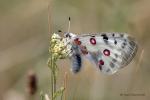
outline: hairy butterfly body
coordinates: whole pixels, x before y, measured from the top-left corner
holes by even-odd
[[[82,56],[83,56],[87,57],[90,61],[94,62],[98,69],[102,72],[106,74],[112,74],[118,71],[119,69],[124,67],[130,63],[134,57],[136,53],[138,48],[136,42],[129,36],[125,33],[112,33],[102,32],[104,33],[90,34],[80,35],[76,35],[72,33],[66,33],[64,38],[65,38],[67,46],[72,47],[67,51],[71,53],[70,54],[69,57],[71,58],[72,66],[72,71],[75,73],[79,72],[82,66]]]

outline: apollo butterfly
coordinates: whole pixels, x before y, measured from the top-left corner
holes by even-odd
[[[124,67],[130,63],[134,57],[136,53],[138,48],[137,44],[134,39],[129,36],[128,34],[124,33],[118,33],[114,32],[110,33],[109,32],[95,33],[78,35],[68,32],[64,34],[63,41],[65,45],[66,43],[66,51],[70,54],[67,56],[71,59],[72,65],[72,72],[76,73],[79,72],[82,66],[82,59],[84,55],[87,58],[97,66],[97,70],[98,69],[103,73],[111,75],[112,74],[116,72],[120,69]]]

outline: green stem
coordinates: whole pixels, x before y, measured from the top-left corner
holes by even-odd
[[[52,94],[52,100],[54,100],[54,95],[56,92],[56,66],[57,68],[56,63],[56,59],[53,58],[52,61],[51,74],[52,88],[52,92],[51,90]]]
[[[61,100],[63,100],[63,93],[64,95],[63,91],[61,95]]]
[[[51,99],[53,100],[53,94],[54,96],[53,89],[53,72],[51,68]],[[52,61],[51,66],[52,68],[53,66],[53,60],[50,61]]]
[[[57,66],[56,65],[55,63],[54,75],[54,94],[56,91],[56,71],[55,71]]]
[[[55,79],[54,74],[54,70],[53,72],[53,76],[52,74],[53,78],[53,94],[52,98],[54,98],[55,90],[55,86],[54,88],[55,84],[54,79],[55,81],[54,77]]]
[[[53,95],[54,95],[54,92],[53,91],[54,89],[53,89],[53,68],[55,67],[53,66],[54,64],[53,64],[54,62],[53,62],[53,54],[52,54],[52,48],[50,44],[50,64],[49,67],[51,71],[51,100],[53,100]],[[50,43],[51,44],[51,43]]]

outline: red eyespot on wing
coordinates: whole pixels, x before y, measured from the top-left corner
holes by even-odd
[[[79,38],[75,38],[77,39],[74,39],[75,44],[80,45],[81,45],[81,41],[79,41]]]
[[[103,60],[99,60],[99,69],[102,70],[102,65],[104,65],[104,61]]]
[[[90,38],[90,42],[93,46],[94,44],[95,46],[96,42],[95,38]]]
[[[104,65],[104,61],[102,60],[99,61],[99,66]]]
[[[110,55],[110,51],[107,49],[106,48],[103,52],[105,56],[109,56]]]

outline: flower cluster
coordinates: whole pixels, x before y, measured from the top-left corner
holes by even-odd
[[[69,52],[70,52],[67,46],[65,38],[61,38],[58,34],[54,33],[51,37],[50,44],[49,52],[52,53],[50,54],[54,56],[52,57],[59,59],[63,59],[67,57]]]

